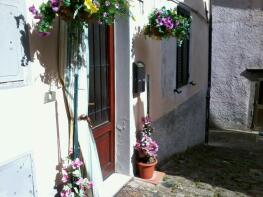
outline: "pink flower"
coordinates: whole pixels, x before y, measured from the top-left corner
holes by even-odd
[[[73,153],[73,148],[70,148],[69,151],[69,155],[72,155]]]
[[[71,164],[73,169],[76,169],[80,167],[83,163],[82,160],[81,162],[79,158],[77,158],[71,163],[73,164]]]
[[[152,122],[150,116],[147,116],[142,118],[142,123],[146,125],[153,123]]]
[[[89,181],[87,186],[89,190],[91,188],[94,186],[93,182],[90,181],[90,183]]]
[[[60,195],[62,197],[69,197],[71,194],[71,190],[65,190],[61,192]]]
[[[62,175],[63,175],[61,180],[62,180],[63,183],[66,183],[67,182],[69,177],[68,178],[68,174],[66,170],[62,169]]]
[[[77,184],[75,185],[81,185],[83,182],[83,178],[78,179],[75,183]]]

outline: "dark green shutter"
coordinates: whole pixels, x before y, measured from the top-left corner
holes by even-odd
[[[177,56],[176,73],[176,89],[188,84],[189,76],[189,55],[190,43],[189,39],[185,40],[184,40],[182,45],[177,47]],[[179,5],[177,8],[177,13],[185,17],[190,17],[190,12],[183,7]]]

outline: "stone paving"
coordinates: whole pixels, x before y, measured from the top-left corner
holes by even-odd
[[[195,196],[206,197],[263,197],[263,139],[259,138],[257,134],[248,132],[222,131],[210,131],[210,141],[208,145],[201,145],[188,150],[183,153],[175,155],[162,165],[158,169],[166,173],[164,180],[158,185],[154,185],[140,181],[135,178],[126,185],[115,197],[190,197]]]

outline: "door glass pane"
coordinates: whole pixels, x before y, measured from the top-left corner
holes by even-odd
[[[90,83],[89,114],[94,126],[104,123],[109,121],[109,111],[110,109],[109,105],[108,88],[108,79],[109,81],[108,72],[109,66],[108,62],[107,53],[107,29],[105,25],[93,24],[89,24],[89,47],[90,55],[89,53],[90,65]]]

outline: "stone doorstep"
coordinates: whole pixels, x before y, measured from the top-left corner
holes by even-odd
[[[164,178],[165,174],[164,172],[156,171],[154,171],[153,177],[149,179],[144,179],[137,177],[134,178],[137,179],[137,180],[149,183],[156,185],[157,185],[162,182],[163,178]]]

